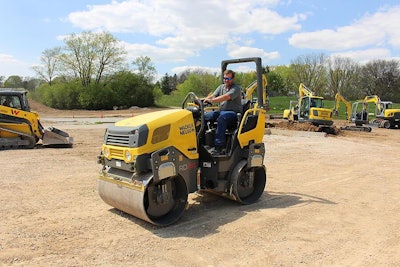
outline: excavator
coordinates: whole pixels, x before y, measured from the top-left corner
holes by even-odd
[[[394,104],[390,101],[382,101],[379,96],[375,95],[367,95],[363,100],[359,100],[354,103],[356,109],[358,105],[363,104],[363,109],[367,109],[368,103],[375,103],[375,115],[376,113],[375,119],[371,120],[371,123],[378,125],[379,128],[384,128],[388,129],[393,128],[400,128],[400,109],[396,109],[392,108]]]
[[[98,192],[102,200],[109,205],[156,226],[165,226],[177,222],[188,206],[188,194],[198,191],[210,192],[246,205],[255,203],[263,194],[267,179],[266,168],[264,164],[265,148],[263,141],[265,126],[265,113],[262,80],[262,72],[261,57],[225,60],[221,62],[221,74],[225,71],[230,64],[255,63],[257,76],[257,102],[253,103],[245,99],[242,100],[243,111],[237,114],[237,124],[231,126],[225,133],[227,143],[223,153],[213,154],[213,142],[216,129],[214,124],[207,124],[205,120],[205,103],[191,91],[184,99],[181,108],[148,113],[117,122],[105,130],[104,140],[98,159],[101,169],[98,179]]]
[[[323,97],[319,96],[315,96],[313,92],[302,83],[300,83],[299,88],[299,97],[297,102],[294,106],[292,102],[289,109],[284,110],[283,117],[285,119],[296,122],[308,122],[314,125],[319,127],[321,131],[330,132],[331,130],[331,126],[333,123],[332,114],[332,110],[324,107]]]
[[[344,103],[346,107],[346,118],[348,123],[353,123],[354,121],[355,125],[347,125],[344,127],[339,128],[342,130],[358,131],[371,132],[372,128],[368,126],[364,126],[363,124],[368,124],[368,114],[364,108],[360,113],[356,113],[357,109],[356,107],[352,112],[352,107],[351,103],[347,100],[338,92],[335,96],[335,106],[333,110],[333,114],[338,117],[338,110],[340,106],[340,102]]]
[[[27,91],[0,90],[0,149],[8,149],[17,148],[30,149],[35,147],[40,140],[44,147],[73,147],[73,138],[69,136],[69,134],[59,129],[52,127],[44,128],[41,123],[39,114],[35,111],[31,111],[27,97]]]
[[[258,81],[257,79],[254,81],[248,86],[246,88],[244,91],[243,95],[243,99],[246,99],[254,103],[257,103],[256,98],[254,98],[254,93],[256,90],[258,86]],[[265,103],[265,104],[264,108],[268,111],[269,106],[269,102],[266,88],[268,84],[268,82],[265,74],[263,74],[262,77],[263,99],[263,103]]]

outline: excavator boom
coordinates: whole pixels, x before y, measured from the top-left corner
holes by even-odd
[[[335,96],[335,102],[334,115],[335,113],[337,114],[340,106],[340,102],[342,102],[345,104],[346,108],[346,116],[347,122],[349,122],[351,121],[351,117],[352,111],[351,103],[348,101],[338,92]]]
[[[258,81],[256,80],[248,86],[246,87],[245,92],[244,98],[249,101],[253,102],[253,95],[256,90],[258,86]],[[268,83],[266,76],[263,73],[262,78],[262,86],[263,90],[262,95],[264,105],[265,103],[265,107],[267,110],[268,106],[268,102],[266,90]]]
[[[307,87],[302,83],[300,83],[299,88],[299,98],[301,98],[305,96],[314,96],[314,93]]]

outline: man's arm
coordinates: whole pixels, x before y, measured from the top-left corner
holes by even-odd
[[[225,101],[231,100],[231,96],[227,93],[226,93],[222,95],[214,96],[217,95],[220,89],[220,87],[218,87],[213,94],[210,95],[203,99],[204,102],[215,103],[217,103]]]
[[[213,95],[208,99],[205,100],[211,103],[217,103],[230,100],[231,98],[229,94],[225,94],[223,95],[222,95],[215,97]]]

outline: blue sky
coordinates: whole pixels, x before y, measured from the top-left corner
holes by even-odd
[[[139,56],[149,56],[154,64],[159,75],[178,73],[187,68],[203,68],[218,72],[221,60],[245,57],[261,57],[264,65],[276,65],[289,64],[291,60],[299,56],[314,53],[323,53],[329,56],[345,56],[362,63],[375,59],[393,59],[400,60],[400,2],[388,0],[338,0],[334,1],[322,0],[233,0],[229,1],[203,0],[180,1],[174,0],[128,0],[124,1],[96,0],[0,0],[1,19],[0,28],[0,76],[17,75],[35,77],[32,66],[40,64],[40,56],[44,50],[63,45],[63,36],[84,31],[107,30],[122,42],[128,52],[129,63]]]

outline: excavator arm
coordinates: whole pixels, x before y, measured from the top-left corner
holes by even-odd
[[[346,113],[347,121],[349,122],[351,121],[351,117],[352,111],[351,103],[348,101],[338,92],[335,96],[335,106],[333,111],[336,115],[340,106],[340,102],[342,102],[345,104],[346,108]]]
[[[256,91],[258,84],[256,79],[255,81],[245,88],[244,97],[246,100],[252,101],[254,91]],[[266,77],[267,76],[263,74],[262,77],[262,83],[263,93],[262,91],[263,99],[263,103],[265,103],[267,107],[268,106],[267,95],[265,87],[266,88],[268,84],[268,82]]]
[[[299,88],[299,98],[301,98],[305,96],[314,96],[314,93],[307,87],[302,83],[300,83]]]
[[[350,123],[354,120],[355,126],[353,125],[347,125],[340,128],[343,130],[358,131],[371,132],[372,128],[368,126],[363,126],[363,122],[364,124],[367,117],[368,116],[364,116],[364,118],[361,114],[359,119],[357,115],[358,114],[352,114],[353,111],[356,112],[357,108],[353,109],[352,111],[352,106],[350,102],[348,101],[338,92],[335,96],[335,106],[333,112],[333,113],[337,113],[338,110],[340,105],[340,101],[344,103],[346,107],[346,112],[347,122]],[[353,118],[351,117],[354,116]]]

